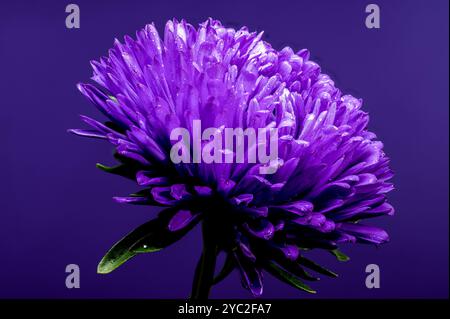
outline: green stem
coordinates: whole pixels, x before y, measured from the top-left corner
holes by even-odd
[[[217,249],[217,245],[214,239],[213,232],[211,225],[206,219],[202,223],[203,247],[203,251],[195,271],[194,279],[192,288],[191,299],[196,300],[204,300],[208,299],[209,293],[213,282],[215,269]]]

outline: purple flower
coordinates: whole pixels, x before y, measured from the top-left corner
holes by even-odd
[[[315,292],[303,282],[318,280],[309,271],[330,276],[337,275],[307,259],[308,249],[321,249],[331,252],[340,260],[348,259],[337,247],[344,242],[381,244],[389,239],[384,230],[358,222],[364,219],[393,214],[394,209],[386,200],[386,194],[394,188],[388,181],[393,175],[388,165],[389,161],[382,150],[383,145],[367,127],[369,116],[361,110],[362,101],[349,95],[342,95],[328,75],[322,74],[319,66],[309,59],[309,53],[306,49],[295,53],[289,46],[278,52],[261,39],[262,34],[251,33],[245,28],[238,30],[223,27],[218,21],[210,19],[196,28],[183,21],[168,21],[162,40],[152,24],[136,33],[136,41],[126,35],[123,45],[117,39],[108,56],[92,62],[94,84],[79,84],[78,88],[108,119],[102,123],[82,115],[90,129],[75,129],[70,131],[78,135],[107,140],[115,146],[115,156],[120,164],[114,167],[97,166],[103,170],[135,180],[142,189],[128,197],[114,197],[120,203],[161,206],[165,208],[156,217],[133,231],[115,245],[100,262],[98,271],[106,274],[137,254],[159,250],[177,241],[198,223],[202,223],[204,249],[195,274],[192,298],[206,298],[211,286],[224,278],[235,268],[240,270],[243,285],[256,297],[263,292],[263,270],[302,290]],[[174,143],[170,136],[173,129],[181,127],[193,134],[193,120],[200,120],[203,127],[230,128],[277,128],[278,157],[268,164],[244,162],[220,163],[171,162],[170,152]],[[215,257],[222,252],[228,255],[222,271],[214,278]],[[265,165],[276,166],[276,173],[262,175],[258,169]]]

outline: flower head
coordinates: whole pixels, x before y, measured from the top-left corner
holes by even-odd
[[[195,276],[203,278],[193,291],[193,295],[201,296],[215,282],[222,279],[235,268],[239,269],[244,287],[257,297],[263,292],[263,270],[300,289],[313,292],[303,281],[316,279],[308,270],[331,276],[336,274],[307,259],[308,249],[326,249],[342,260],[347,257],[337,250],[339,244],[346,242],[381,244],[389,239],[384,230],[357,222],[364,219],[393,214],[393,208],[386,200],[386,194],[394,188],[388,180],[393,176],[381,142],[366,128],[370,117],[361,110],[362,101],[339,91],[329,76],[322,74],[319,66],[309,59],[309,53],[306,49],[295,53],[288,46],[279,52],[262,40],[262,34],[251,33],[245,28],[238,30],[224,27],[218,21],[210,19],[196,28],[184,21],[168,21],[162,40],[152,24],[136,33],[136,40],[126,36],[123,44],[116,40],[108,56],[92,62],[94,84],[79,84],[78,89],[108,118],[104,123],[82,116],[91,129],[75,129],[70,131],[78,135],[107,140],[115,146],[115,156],[120,163],[117,167],[98,166],[103,170],[135,180],[142,189],[128,197],[114,197],[117,202],[160,206],[164,208],[157,217],[133,231],[113,247],[99,264],[99,272],[108,273],[136,254],[159,250],[176,241],[200,221],[203,225],[204,250]],[[171,131],[181,127],[192,133],[194,120],[200,120],[203,127],[228,128],[277,128],[277,158],[265,164],[245,161],[202,163],[192,161],[174,163],[170,156],[172,146]],[[213,280],[215,255],[224,251],[228,257],[222,272]],[[261,174],[261,166],[274,166],[274,174]],[[232,151],[223,149],[218,156],[237,156]]]

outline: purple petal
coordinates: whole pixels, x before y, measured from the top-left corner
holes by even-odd
[[[151,193],[153,197],[154,200],[159,203],[165,205],[170,205],[168,206],[175,204],[177,201],[173,199],[174,198],[170,195],[171,189],[170,187],[156,187],[152,188]]]
[[[168,183],[169,179],[165,177],[150,177],[147,175],[151,172],[142,171],[139,171],[136,176],[137,183],[141,186],[149,186],[164,185]]]
[[[240,272],[243,285],[246,288],[254,295],[252,296],[258,297],[262,295],[263,289],[263,276],[261,271],[254,266],[254,264],[244,258],[240,254],[234,253]]]
[[[181,229],[185,227],[191,223],[194,219],[199,216],[198,214],[194,214],[190,211],[186,210],[179,210],[172,218],[169,223],[168,225],[168,229],[173,232]]]
[[[211,188],[207,186],[194,186],[194,189],[199,196],[203,196],[208,197],[206,196],[211,196],[213,192]]]
[[[347,234],[354,236],[358,239],[367,242],[379,244],[389,241],[389,237],[387,233],[382,229],[376,227],[358,224],[348,223],[342,223],[340,224],[336,224],[336,229]]]
[[[86,137],[103,139],[107,139],[106,135],[98,131],[94,130],[75,129],[70,129],[67,131],[76,135]]]
[[[268,240],[272,238],[274,234],[275,230],[274,226],[270,222],[265,219],[262,219],[258,221],[253,223],[252,226],[248,225],[249,224],[244,225],[248,232],[254,236],[260,238]]]

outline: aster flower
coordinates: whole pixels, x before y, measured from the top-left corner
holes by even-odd
[[[81,118],[91,128],[69,130],[77,135],[106,140],[115,145],[115,157],[120,164],[113,167],[96,164],[101,170],[135,180],[141,189],[129,196],[113,198],[120,203],[161,206],[161,212],[148,222],[134,230],[112,247],[99,264],[98,273],[108,273],[136,255],[160,250],[179,240],[198,223],[202,223],[203,249],[194,277],[192,298],[207,298],[210,288],[237,268],[241,275],[243,285],[256,297],[263,293],[263,270],[293,286],[308,292],[315,292],[304,282],[317,280],[315,273],[335,277],[334,273],[308,259],[308,249],[321,249],[332,253],[341,261],[349,258],[337,249],[341,243],[359,243],[380,244],[389,240],[385,230],[359,222],[364,219],[393,214],[393,208],[386,200],[386,194],[394,188],[388,180],[393,176],[381,142],[366,128],[370,117],[361,110],[362,101],[339,91],[331,80],[310,57],[307,49],[295,53],[288,46],[279,52],[262,40],[262,34],[251,33],[245,28],[236,30],[222,26],[219,21],[209,19],[196,28],[184,21],[167,21],[162,40],[152,24],[136,33],[136,40],[126,36],[123,44],[116,40],[108,56],[92,62],[94,84],[79,84],[78,88],[108,119],[103,123],[85,116]],[[192,133],[193,120],[201,120],[204,127],[255,128],[274,127],[278,129],[278,158],[270,163],[174,163],[169,156],[173,142],[169,137],[174,128],[181,127]],[[216,256],[223,251],[227,256],[221,271],[215,276]],[[263,165],[276,165],[275,174],[262,175],[258,169]]]

